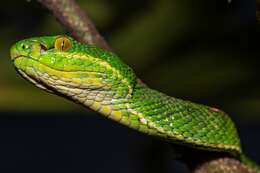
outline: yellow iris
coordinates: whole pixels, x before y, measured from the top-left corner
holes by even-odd
[[[72,45],[71,46],[71,41],[69,40],[70,39],[64,36],[60,37],[58,37],[55,41],[54,45],[55,49],[59,50],[60,51],[66,51],[70,49]]]

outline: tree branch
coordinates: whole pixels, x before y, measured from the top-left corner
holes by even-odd
[[[79,41],[83,43],[92,44],[105,49],[111,50],[110,46],[107,43],[99,33],[93,23],[89,17],[79,6],[74,0],[39,0],[37,1],[50,10],[57,19],[67,30],[71,32],[72,36]],[[190,167],[193,173],[256,173],[251,170],[244,165],[238,161],[232,158],[217,154],[211,154],[211,153],[198,150],[185,149],[186,153],[188,151],[189,155],[184,155],[184,160]],[[260,0],[257,0],[258,3]]]
[[[254,170],[253,170],[239,161],[233,158],[229,153],[219,152],[212,152],[203,150],[199,150],[192,148],[185,147],[177,145],[173,145],[173,146],[176,151],[176,152],[180,152],[182,156],[178,159],[180,160],[187,164],[187,165],[190,169],[192,173],[258,173]]]
[[[74,0],[38,0],[42,5],[49,9],[61,24],[71,33],[74,38],[83,43],[96,45],[96,46],[109,50],[111,50],[107,43],[99,33],[96,28],[95,26],[89,17],[79,6]]]
[[[249,168],[247,167],[239,162],[239,161],[228,157],[225,157],[221,158],[217,158],[203,162],[203,164],[199,165],[194,169],[194,173],[257,173],[257,172],[251,169],[247,169]]]

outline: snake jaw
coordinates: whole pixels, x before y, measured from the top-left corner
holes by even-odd
[[[29,58],[31,58],[20,54],[17,52],[13,52],[15,51],[11,52],[11,60],[14,61],[18,58],[22,57]]]
[[[53,93],[53,92],[52,90],[47,87],[49,86],[47,86],[42,82],[38,80],[32,76],[29,75],[22,70],[17,68],[15,68],[21,76],[25,79],[29,81],[36,86],[48,92]]]
[[[12,54],[11,56],[11,60],[14,61],[15,59],[20,57],[20,55],[18,55]]]

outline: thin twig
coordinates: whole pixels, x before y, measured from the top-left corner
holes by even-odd
[[[96,45],[96,46],[109,50],[111,50],[107,43],[99,33],[96,28],[95,26],[89,17],[80,7],[74,0],[38,0],[42,5],[49,9],[63,26],[71,33],[74,38],[83,43]]]
[[[242,164],[237,160],[231,158],[225,157],[223,158],[219,158],[205,161],[202,165],[197,165],[199,166],[195,169],[194,173],[258,173],[251,169],[249,169],[244,165]]]

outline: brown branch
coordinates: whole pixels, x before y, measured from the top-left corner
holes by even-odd
[[[227,153],[219,152],[212,152],[203,150],[199,150],[191,148],[189,148],[181,146],[174,145],[173,147],[174,147],[176,151],[181,153],[182,157],[178,159],[184,162],[185,162],[190,169],[192,173],[257,173],[256,171],[250,168],[234,158],[233,157],[233,156]]]
[[[107,43],[99,33],[96,28],[95,26],[89,17],[79,6],[74,0],[38,0],[42,5],[49,9],[63,26],[71,33],[74,38],[83,43],[96,45],[96,46],[109,50],[111,50]]]
[[[74,38],[83,43],[92,44],[105,49],[112,50],[107,43],[99,33],[95,27],[95,26],[89,17],[79,6],[74,0],[38,0],[42,5],[49,9],[62,25],[68,30],[69,30]],[[186,148],[184,152],[189,154],[183,156],[185,161],[190,167],[193,173],[256,173],[251,170],[244,165],[238,161],[232,158],[217,154],[208,153],[203,151],[197,150],[188,149]],[[258,3],[260,0],[257,0]]]
[[[194,173],[257,173],[257,172],[251,169],[248,169],[248,167],[240,163],[239,161],[232,158],[226,157],[222,157],[224,158],[217,158],[203,162],[201,165],[197,165],[196,170],[195,168]]]

